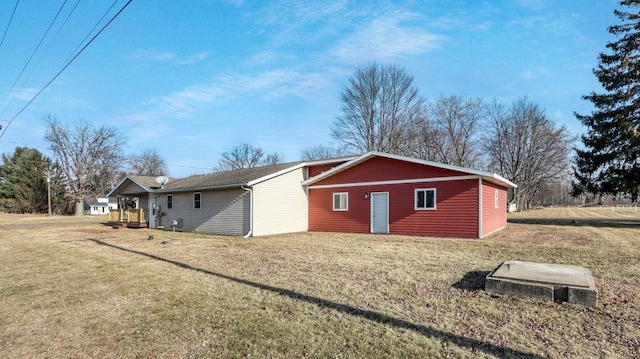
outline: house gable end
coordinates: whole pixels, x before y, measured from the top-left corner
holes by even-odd
[[[120,195],[124,195],[144,193],[152,192],[153,190],[147,187],[138,180],[130,176],[126,176],[114,189],[107,194],[107,197],[115,197]]]
[[[312,186],[322,186],[338,184],[387,181],[405,181],[415,179],[444,178],[468,176],[468,173],[441,168],[379,156],[375,156],[366,160],[318,181],[312,184]]]

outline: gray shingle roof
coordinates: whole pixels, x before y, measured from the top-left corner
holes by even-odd
[[[159,186],[155,179],[157,177],[149,176],[128,175],[128,177],[132,179],[139,184],[149,189],[152,187]]]
[[[208,174],[191,176],[183,178],[171,179],[164,185],[162,189],[155,189],[163,192],[228,187],[245,185],[249,182],[275,173],[302,163],[303,162],[291,162],[288,163],[266,166],[226,171]],[[133,179],[144,185],[148,188],[159,186],[155,180],[155,177],[139,176],[129,176]]]

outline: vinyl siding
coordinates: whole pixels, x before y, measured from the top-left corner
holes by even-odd
[[[313,184],[309,190],[309,230],[347,232],[370,232],[370,198],[364,198],[365,192],[389,192],[389,232],[395,234],[464,237],[478,238],[479,229],[479,183],[477,178],[470,178],[467,173],[419,164],[383,157],[375,157]],[[436,188],[436,210],[415,210],[414,205],[415,188]],[[349,210],[345,212],[332,211],[332,195],[336,192],[349,192]],[[415,179],[437,179],[449,177],[465,177],[465,179],[457,179],[411,183],[385,184],[365,184],[369,182],[400,181]],[[363,183],[357,187],[341,186],[354,183]],[[328,188],[318,188],[326,185],[337,186]]]
[[[144,189],[136,184],[132,182],[131,182],[118,194],[121,195],[136,194],[136,195],[140,193],[147,193],[147,190]]]
[[[314,177],[320,174],[340,165],[344,163],[345,162],[337,162],[339,163],[334,163],[321,165],[309,166],[308,168],[309,174],[309,178]]]
[[[506,226],[507,220],[506,190],[493,184],[483,181],[482,188],[482,196],[483,202],[482,206],[483,217],[482,236],[485,236],[494,232]],[[498,190],[498,208],[495,208],[495,191]]]
[[[233,189],[206,191],[195,191],[201,193],[201,209],[193,209],[193,192],[173,192],[173,209],[166,210],[166,194],[158,196],[157,202],[163,205],[162,211],[166,214],[162,217],[161,223],[166,229],[170,229],[171,221],[177,219],[182,219],[183,227],[175,230],[184,231],[191,231],[203,233],[229,235],[245,235],[249,230],[249,222],[250,198],[249,193],[239,188]]]
[[[309,231],[316,231],[345,232],[355,232],[366,233],[370,231],[369,217],[370,215],[370,200],[364,198],[365,189],[358,187],[348,187],[344,188],[335,188],[309,189]],[[333,193],[344,192],[348,193],[348,211],[333,211]]]
[[[147,193],[140,193],[138,197],[138,208],[142,208],[145,209],[144,214],[146,223],[147,222],[149,222],[151,209],[149,207],[149,194]]]
[[[253,188],[254,213],[253,214],[253,235],[258,236],[283,233],[306,231],[307,227],[307,197],[304,189],[300,184],[304,179],[304,169],[301,168],[290,172],[255,185]]]
[[[414,179],[459,176],[464,176],[469,174],[456,171],[427,166],[419,164],[382,157],[374,157],[359,164],[313,184],[313,186],[318,185],[325,185],[350,183]]]
[[[365,233],[370,231],[370,198],[364,198],[365,192],[389,192],[389,232],[395,234],[427,235],[431,236],[478,237],[478,179],[445,181],[419,183],[348,187],[322,188],[310,188],[309,193],[309,231],[361,232]],[[416,188],[436,188],[436,210],[414,210],[414,196]],[[332,211],[332,194],[337,192],[349,192],[349,210],[345,212]],[[353,175],[360,181],[370,181],[368,177]],[[387,180],[380,177],[376,180]],[[359,172],[356,167],[352,171]]]

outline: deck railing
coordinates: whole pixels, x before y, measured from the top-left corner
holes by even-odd
[[[127,209],[129,210],[121,209],[111,209],[109,212],[109,222],[130,223],[146,223],[146,219],[144,209]]]

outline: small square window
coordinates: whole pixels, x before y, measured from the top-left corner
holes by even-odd
[[[169,194],[171,195],[167,195],[167,208],[168,210],[173,209],[173,195]]]
[[[414,206],[415,210],[436,210],[436,189],[415,189],[415,202]]]
[[[201,209],[201,193],[194,193],[193,198],[193,208],[196,209]]]
[[[334,193],[333,196],[333,210],[336,211],[347,211],[348,209],[348,193],[344,192],[345,193]]]

